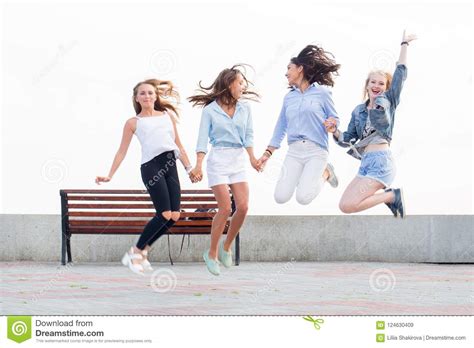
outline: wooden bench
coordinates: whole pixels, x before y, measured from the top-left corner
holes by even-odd
[[[71,247],[71,235],[78,234],[122,235],[141,234],[145,225],[156,213],[150,197],[146,190],[86,190],[69,189],[60,191],[62,222],[62,234],[61,263],[65,266],[67,257],[67,262],[72,262]],[[182,250],[185,236],[196,235],[210,235],[212,222],[215,212],[195,212],[199,208],[204,209],[217,208],[217,202],[211,190],[181,190],[181,213],[180,218],[170,230],[168,235],[183,235],[181,246]],[[238,234],[235,241],[235,264],[240,265],[240,242]],[[230,218],[225,227],[224,234],[228,231]],[[232,198],[232,215],[236,209]],[[169,249],[171,263],[173,263]]]

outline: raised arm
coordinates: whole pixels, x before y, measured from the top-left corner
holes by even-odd
[[[406,68],[407,60],[407,51],[409,43],[416,39],[416,35],[407,35],[405,30],[404,30],[402,38],[400,53],[399,58],[395,72],[394,71],[392,82],[389,89],[387,90],[386,95],[387,97],[394,106],[398,105],[400,100],[400,96],[403,86],[405,80],[407,76],[407,66]]]
[[[401,48],[399,57],[398,62],[398,64],[402,64],[406,66],[407,62],[407,48],[410,42],[418,38],[415,34],[406,34],[406,30],[404,30],[402,38]]]
[[[101,182],[109,182],[119,167],[126,155],[133,136],[134,132],[136,128],[136,120],[133,118],[127,121],[124,126],[122,136],[121,142],[118,150],[115,156],[111,167],[108,176],[97,176],[95,180],[96,184],[100,185]]]

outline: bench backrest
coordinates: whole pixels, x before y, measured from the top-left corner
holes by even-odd
[[[63,227],[71,234],[138,234],[142,232],[145,225],[155,214],[154,206],[148,193],[144,190],[71,190],[60,190],[62,209]],[[209,234],[215,212],[196,212],[195,209],[217,209],[217,203],[211,190],[181,190],[181,213],[180,220],[169,231],[174,234]]]

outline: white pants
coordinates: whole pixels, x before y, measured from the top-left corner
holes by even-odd
[[[299,204],[306,205],[312,202],[320,192],[325,181],[322,177],[327,164],[328,155],[328,151],[313,142],[306,140],[291,143],[282,167],[279,179],[276,185],[274,196],[276,202],[282,204],[290,200],[296,188],[296,199]]]

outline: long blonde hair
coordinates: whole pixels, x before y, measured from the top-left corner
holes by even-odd
[[[132,99],[133,105],[137,115],[141,112],[142,109],[140,104],[136,100],[138,90],[141,85],[146,84],[153,86],[157,97],[154,105],[154,109],[158,111],[165,111],[169,110],[173,111],[176,115],[176,117],[179,117],[177,109],[177,105],[179,102],[179,93],[175,90],[171,81],[162,80],[154,79],[148,79],[138,83],[133,89],[133,95]]]
[[[373,70],[371,71],[370,71],[366,79],[363,91],[363,99],[365,102],[368,98],[367,87],[371,77],[371,75],[376,74],[383,76],[386,78],[386,89],[387,91],[390,87],[392,80],[392,74],[382,70]]]

